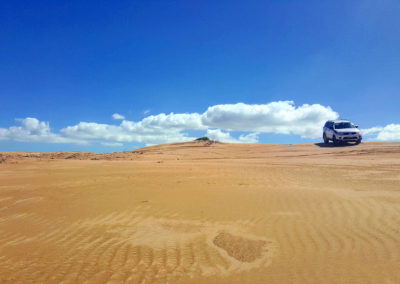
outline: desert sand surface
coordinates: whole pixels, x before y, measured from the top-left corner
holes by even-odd
[[[330,147],[314,144],[285,145],[233,144],[198,142],[190,142],[155,146],[124,153],[100,154],[68,152],[42,153],[0,152],[0,283],[281,283],[400,283],[400,143],[366,142],[356,146]]]

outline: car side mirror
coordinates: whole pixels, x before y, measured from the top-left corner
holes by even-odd
[[[358,128],[358,125],[355,125],[356,128]]]

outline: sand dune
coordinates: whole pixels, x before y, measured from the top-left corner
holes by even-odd
[[[311,144],[287,145],[234,144],[192,142],[155,146],[124,153],[101,154],[66,152],[47,153],[0,152],[0,283],[7,283],[246,283],[400,283],[400,143],[363,143],[357,146],[339,147],[327,147]]]

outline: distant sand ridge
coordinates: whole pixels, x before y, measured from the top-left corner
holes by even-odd
[[[71,152],[43,153],[0,152],[0,283],[7,283],[291,283],[400,283],[400,143],[383,143],[369,142],[347,147],[327,147],[312,144],[290,145],[234,144],[196,142],[154,146],[124,153],[102,154]]]

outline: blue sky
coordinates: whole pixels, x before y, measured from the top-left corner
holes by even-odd
[[[323,120],[338,116],[352,120],[368,133],[370,140],[400,141],[400,1],[369,1],[97,1],[0,1],[0,150],[50,151],[71,150],[106,152],[126,150],[152,144],[186,140],[206,134],[229,142],[298,143],[319,141],[319,130]],[[114,113],[120,114],[125,119],[112,119]],[[296,130],[297,123],[308,129],[302,131]],[[282,116],[282,123],[275,120]]]

